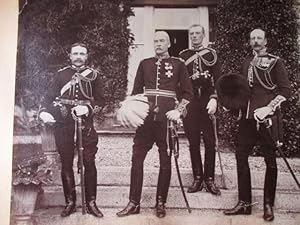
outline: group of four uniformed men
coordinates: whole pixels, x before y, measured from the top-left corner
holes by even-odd
[[[137,128],[133,145],[129,201],[128,205],[116,215],[120,217],[139,213],[143,181],[143,163],[147,153],[152,147],[155,142],[158,147],[160,165],[156,197],[156,215],[160,218],[166,215],[165,205],[167,198],[171,176],[171,157],[167,150],[167,120],[179,120],[184,113],[183,121],[184,129],[188,140],[194,181],[186,192],[192,193],[204,189],[214,195],[222,194],[214,183],[216,143],[213,124],[210,115],[216,114],[218,97],[216,93],[215,84],[221,74],[221,67],[215,50],[204,47],[202,43],[205,35],[204,28],[200,25],[192,25],[189,30],[189,35],[193,48],[184,50],[179,54],[180,58],[170,57],[168,50],[170,46],[170,40],[168,34],[163,31],[156,32],[154,36],[154,43],[155,57],[145,59],[141,61],[137,70],[132,95],[143,93],[148,99],[152,106],[150,111],[143,124]],[[100,74],[94,69],[87,67],[88,48],[85,44],[76,43],[71,46],[70,56],[71,65],[60,70],[46,95],[40,117],[45,122],[54,122],[55,138],[62,165],[61,174],[66,205],[60,216],[68,216],[76,210],[76,198],[73,168],[74,150],[74,137],[75,127],[74,118],[81,116],[84,121],[83,137],[85,177],[85,190],[87,212],[97,217],[103,216],[96,204],[97,173],[95,163],[98,138],[93,125],[93,115],[104,106],[103,88]],[[257,129],[255,118],[262,118],[273,113],[280,103],[289,97],[289,82],[287,78],[287,73],[281,59],[266,52],[266,45],[267,41],[265,32],[260,29],[254,29],[249,36],[254,55],[246,59],[242,67],[242,75],[248,80],[251,91],[251,96],[247,108],[241,110],[242,114],[240,122],[236,155],[237,164],[239,201],[235,207],[224,211],[225,215],[251,214],[251,193],[250,172],[248,162],[249,153],[259,137],[262,141],[267,168],[266,173],[264,192],[264,219],[269,221],[274,219],[273,208],[276,188],[277,170],[275,155],[275,146],[268,141],[268,132],[263,124]],[[200,152],[201,132],[205,148],[205,159],[203,168]],[[180,95],[180,102],[175,100]]]

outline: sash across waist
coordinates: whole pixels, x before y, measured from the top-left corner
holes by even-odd
[[[158,89],[145,89],[144,92],[146,96],[159,96],[163,97],[176,98],[176,94],[175,91],[164,90]]]
[[[91,103],[91,101],[89,100],[75,100],[63,99],[59,99],[59,101],[61,104],[74,105],[90,105]]]

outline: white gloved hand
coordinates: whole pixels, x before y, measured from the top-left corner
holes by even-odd
[[[208,114],[215,114],[217,109],[217,100],[215,98],[211,98],[208,103],[206,109],[208,110]]]
[[[266,106],[264,107],[259,108],[255,110],[254,111],[254,118],[258,121],[262,121],[269,115],[273,115],[274,113],[271,107]]]
[[[73,106],[72,111],[75,112],[76,117],[77,116],[88,115],[88,113],[89,111],[87,106],[83,105],[78,105],[74,107]]]
[[[50,113],[46,112],[42,112],[39,114],[39,118],[45,123],[52,123],[56,122],[56,121],[52,115]]]
[[[179,110],[175,109],[173,110],[171,110],[166,113],[167,118],[170,120],[174,121],[178,121],[180,119],[181,113],[180,114]]]

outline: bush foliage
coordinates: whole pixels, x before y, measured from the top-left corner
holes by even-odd
[[[38,97],[42,97],[52,81],[54,75],[58,69],[68,65],[68,54],[70,45],[76,42],[83,42],[87,44],[89,48],[89,64],[100,71],[105,85],[105,95],[107,102],[107,106],[102,114],[97,117],[99,120],[103,114],[112,111],[119,100],[123,99],[126,93],[129,47],[132,41],[132,37],[128,28],[128,17],[132,15],[132,11],[130,7],[131,0],[50,0],[29,0],[25,1],[20,1],[19,26],[19,38],[17,62],[16,89],[16,96],[21,95],[27,89],[34,92]]]
[[[251,54],[251,49],[249,45],[249,35],[251,31],[256,28],[261,28],[266,31],[268,42],[267,46],[270,53],[278,56],[284,59],[287,68],[292,89],[292,96],[285,104],[283,108],[284,116],[284,150],[287,155],[300,155],[300,119],[300,110],[299,93],[300,89],[299,82],[299,46],[297,41],[298,37],[298,28],[296,6],[296,1],[290,0],[244,0],[240,1],[230,0],[221,0],[217,8],[217,17],[216,48],[218,50],[220,58],[223,63],[223,73],[239,71],[243,60],[247,55]],[[228,113],[221,113],[220,132],[221,138],[225,139],[232,144],[234,144],[237,130],[237,124]]]

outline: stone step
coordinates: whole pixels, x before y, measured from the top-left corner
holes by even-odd
[[[122,208],[106,208],[102,210],[104,217],[100,219],[87,214],[86,215],[82,215],[79,209],[68,217],[64,218],[60,217],[61,208],[49,208],[51,209],[36,210],[34,214],[34,219],[37,225],[85,225],[89,224],[102,225],[181,225],[185,224],[192,225],[248,225],[252,224],[259,225],[264,225],[269,224],[262,219],[262,211],[254,209],[252,215],[242,216],[224,216],[222,212],[211,210],[193,210],[190,215],[186,210],[168,209],[166,217],[161,219],[157,218],[153,209],[148,209],[142,208],[140,214],[121,218],[118,217],[114,214]],[[300,218],[300,214],[296,213],[279,213],[276,210],[275,219],[272,223],[272,225],[299,225]]]
[[[203,191],[195,193],[188,193],[187,197],[191,208],[196,209],[224,209],[232,207],[237,203],[237,190],[222,190],[222,196],[214,196],[211,194]],[[120,208],[125,206],[128,202],[129,187],[115,186],[98,186],[97,191],[97,202],[100,208]],[[277,211],[278,210],[289,212],[300,212],[300,191],[289,191],[279,190],[276,194],[275,206]],[[38,203],[38,207],[43,208],[59,206],[63,206],[65,204],[62,189],[61,187],[53,187],[45,186],[43,193],[39,194]],[[185,204],[183,198],[180,188],[172,187],[169,191],[167,206],[169,208],[177,208],[181,209],[185,208]],[[156,189],[155,187],[143,187],[141,206],[145,208],[153,207],[155,205]],[[253,202],[259,202],[254,208],[262,208],[263,202],[263,190],[252,190]],[[78,203],[80,206],[80,188],[77,186],[77,195]]]
[[[103,186],[130,186],[130,167],[122,167],[106,166],[104,167],[98,167],[97,170],[98,171],[97,176],[98,185]],[[278,174],[277,189],[282,190],[299,190],[297,186],[290,173],[281,172]],[[159,168],[144,168],[144,186],[156,186],[158,177]],[[224,170],[225,178],[225,182],[228,189],[237,189],[237,176],[236,171],[232,170]],[[254,171],[251,174],[252,184],[253,189],[262,189],[264,185],[264,172]],[[182,181],[185,187],[190,186],[193,180],[192,173],[191,169],[181,168],[180,169]],[[53,181],[52,186],[61,186],[60,169],[57,167],[53,169]],[[176,170],[173,165],[171,182],[170,186],[175,187],[179,187],[179,184]],[[223,188],[221,180],[221,176],[220,171],[216,171],[218,172],[215,177],[216,185],[219,187]],[[80,176],[77,174],[75,174],[76,184],[79,185],[80,179],[79,181]],[[300,176],[297,174],[298,179],[300,179]],[[74,166],[74,172],[76,169]]]

